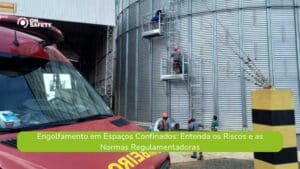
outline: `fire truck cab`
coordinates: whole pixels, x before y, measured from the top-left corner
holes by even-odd
[[[72,65],[70,61],[58,50],[55,44],[59,41],[63,40],[63,35],[58,29],[53,26],[46,28],[25,28],[17,24],[19,17],[0,15],[0,169],[72,169],[129,169],[133,168],[142,169],[168,169],[170,165],[169,153],[147,153],[139,152],[115,153],[23,153],[18,150],[16,145],[17,141],[16,136],[21,131],[41,130],[50,131],[141,131],[143,129],[121,117],[115,115],[102,99],[90,85]]]

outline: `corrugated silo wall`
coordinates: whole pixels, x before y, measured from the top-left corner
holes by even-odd
[[[141,35],[141,25],[143,16],[154,12],[158,9],[167,9],[169,0],[117,0],[117,26],[118,30],[117,41],[117,61],[116,104],[116,111],[132,120],[147,122],[154,121],[164,111],[171,111],[171,115],[179,122],[186,123],[187,115],[192,114],[199,120],[209,125],[213,114],[219,115],[221,127],[227,129],[235,129],[250,128],[252,124],[250,94],[251,90],[259,88],[253,84],[243,79],[245,65],[240,62],[236,54],[237,53],[241,56],[249,56],[266,77],[278,88],[291,88],[295,93],[297,127],[300,128],[299,89],[299,65],[300,33],[299,29],[300,17],[299,0],[182,0],[179,25],[180,35],[180,45],[187,53],[191,63],[189,67],[192,91],[190,96],[185,82],[171,82],[169,90],[166,82],[160,80],[160,60],[162,56],[168,55],[166,37],[154,38],[150,40],[143,39]]]

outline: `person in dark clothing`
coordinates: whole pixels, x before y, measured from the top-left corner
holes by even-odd
[[[215,114],[213,117],[213,120],[211,124],[211,130],[214,131],[218,131],[219,124],[218,119],[218,118]]]
[[[157,10],[155,14],[156,15],[151,18],[151,23],[153,28],[156,29],[160,26],[158,25],[161,18],[161,16],[162,10]]]
[[[162,115],[162,117],[158,125],[158,130],[161,131],[170,131],[171,129],[171,124],[169,119],[168,114],[167,112],[163,112]]]
[[[196,121],[194,118],[190,117],[188,119],[188,130],[191,131],[197,131],[201,128],[203,128],[205,127],[201,124],[197,122]],[[198,160],[202,160],[203,158],[203,153],[201,152],[199,152],[199,155]],[[190,157],[193,158],[197,158],[197,152],[193,152],[192,156]]]
[[[158,23],[160,18],[160,14],[162,13],[162,10],[157,10],[155,14],[156,15],[152,17],[151,22],[154,23],[154,22]]]

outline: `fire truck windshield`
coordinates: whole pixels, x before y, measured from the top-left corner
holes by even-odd
[[[49,124],[53,124],[57,122],[76,121],[76,120],[99,116],[111,116],[112,112],[102,99],[81,75],[71,64],[57,61],[50,61],[48,60],[24,57],[5,56],[0,54],[0,129],[20,129],[28,127],[45,125]]]

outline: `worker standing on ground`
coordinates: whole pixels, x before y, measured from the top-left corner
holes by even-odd
[[[163,112],[162,115],[161,119],[158,125],[158,130],[161,131],[170,131],[171,129],[171,124],[169,119],[168,114],[167,112]]]
[[[188,119],[188,130],[191,131],[199,131],[200,127],[201,128],[203,129],[204,127],[203,125],[197,122],[196,121],[194,118],[190,117]],[[201,152],[199,152],[198,160],[203,160],[203,153]],[[193,158],[197,158],[197,152],[193,152],[192,156],[190,157]]]
[[[211,130],[214,131],[218,131],[219,124],[218,119],[218,118],[215,114],[213,117],[213,120],[211,124]]]
[[[171,58],[173,61],[173,72],[176,74],[181,74],[182,72],[182,54],[181,54],[179,46],[176,43],[173,48],[172,55],[171,53]]]

